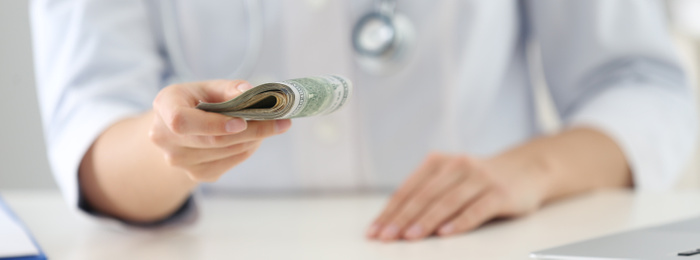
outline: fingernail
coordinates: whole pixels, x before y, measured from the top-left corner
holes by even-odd
[[[237,88],[239,91],[244,92],[248,90],[253,88],[253,86],[246,82],[246,83],[239,84],[237,87]]]
[[[291,125],[291,121],[289,120],[277,120],[275,123],[275,132],[277,133],[281,133],[289,129]]]
[[[420,225],[416,224],[414,224],[406,231],[405,236],[408,238],[417,238],[421,236],[422,232],[422,228]]]
[[[454,224],[450,223],[445,225],[444,225],[438,230],[439,235],[448,235],[454,232]]]
[[[385,240],[391,240],[395,238],[397,236],[398,232],[399,231],[397,226],[395,225],[389,225],[383,229],[380,235],[380,239]]]
[[[372,224],[368,229],[366,234],[367,236],[367,237],[371,238],[375,237],[380,229],[380,225],[378,224]]]
[[[235,118],[237,119],[232,119],[227,122],[226,123],[225,128],[227,132],[232,133],[237,133],[242,131],[246,129],[246,123],[243,119]]]

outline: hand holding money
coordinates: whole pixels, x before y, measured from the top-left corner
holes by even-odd
[[[293,79],[274,83],[268,83],[257,86],[230,100],[219,103],[211,103],[201,102],[196,108],[206,111],[218,113],[228,116],[254,120],[264,120],[294,118],[329,114],[339,109],[346,103],[352,92],[352,85],[349,80],[342,77],[333,75],[334,76],[324,76]]]
[[[240,118],[207,112],[194,108],[199,100],[205,100],[217,102],[237,97],[247,92],[243,90],[252,88],[249,83],[239,80],[213,80],[215,81],[195,82],[171,85],[161,90],[153,103],[154,118],[149,135],[151,140],[161,151],[168,165],[182,170],[195,182],[214,181],[227,171],[245,160],[252,155],[264,139],[288,131],[292,122],[288,119],[261,121],[247,121]]]

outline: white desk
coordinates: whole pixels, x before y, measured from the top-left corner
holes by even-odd
[[[700,191],[653,194],[649,193],[637,194],[629,191],[611,190],[574,198],[550,205],[530,216],[514,220],[494,223],[468,234],[442,239],[431,239],[419,242],[403,242],[387,244],[365,240],[363,235],[368,224],[385,203],[385,197],[377,195],[311,197],[205,198],[201,206],[202,212],[199,223],[189,228],[154,232],[117,230],[81,220],[72,214],[56,192],[16,191],[0,192],[4,198],[29,227],[45,252],[52,259],[359,259],[528,259],[528,253],[534,250],[628,229],[657,224],[700,215]]]

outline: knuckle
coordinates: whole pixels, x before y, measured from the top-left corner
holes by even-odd
[[[493,182],[490,186],[492,187],[490,188],[492,197],[497,197],[502,199],[509,198],[510,198],[516,195],[514,193],[513,195],[513,190],[508,188],[503,184],[502,183]]]
[[[206,182],[206,179],[196,170],[187,170],[187,174],[190,178],[192,180],[198,182]]]
[[[430,164],[431,163],[436,163],[442,160],[442,159],[445,155],[439,152],[431,152],[428,156],[426,160],[426,162]]]
[[[152,102],[152,106],[154,109],[159,107],[162,99],[169,87],[167,87],[165,88],[159,92]]]
[[[183,157],[181,153],[173,150],[169,150],[165,152],[164,153],[164,157],[165,161],[169,166],[180,167],[184,166],[184,162],[181,157]]]
[[[462,157],[458,157],[449,160],[446,165],[446,170],[451,171],[453,171],[464,172],[464,168],[465,170],[467,166],[464,159]]]
[[[173,156],[171,152],[167,152],[167,150],[163,155],[165,161],[168,166],[176,166],[176,161]]]
[[[488,188],[489,192],[488,196],[486,199],[493,201],[494,200],[506,201],[510,201],[515,198],[518,195],[513,193],[515,192],[508,188],[503,184],[497,183],[491,183],[490,187]]]
[[[178,108],[173,111],[172,116],[169,122],[168,121],[168,125],[172,132],[178,134],[182,134],[184,129],[185,117],[185,116],[182,110]]]
[[[151,128],[148,133],[148,137],[151,142],[157,146],[161,147],[164,145],[165,141],[164,135],[159,131],[153,128]]]
[[[166,96],[171,95],[171,91],[172,92],[176,89],[181,87],[181,85],[179,84],[172,84],[162,89],[157,95],[154,99],[152,103],[153,107],[158,107],[159,105]]]
[[[204,145],[209,146],[215,146],[220,143],[221,143],[222,139],[222,137],[220,136],[199,136],[200,140]]]
[[[160,105],[161,101],[160,100],[162,99],[162,95],[160,92],[153,100],[151,104],[152,108],[157,111],[157,109]]]
[[[456,165],[463,168],[469,167],[472,165],[471,162],[470,158],[469,158],[466,156],[459,156],[454,159]]]
[[[489,176],[490,172],[489,171],[482,167],[478,165],[474,165],[467,162],[467,163],[463,164],[466,168],[464,169],[469,169],[469,170],[465,172],[468,172],[469,178],[473,178],[482,181],[488,181],[490,184],[491,180]]]

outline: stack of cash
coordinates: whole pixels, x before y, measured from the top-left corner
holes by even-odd
[[[352,85],[350,81],[340,76],[331,75],[293,79],[272,83],[266,83],[255,87],[230,100],[219,103],[209,103],[203,102],[197,105],[197,108],[205,111],[218,113],[233,117],[238,117],[251,120],[267,120],[306,117],[332,113],[345,105],[352,92]]]

